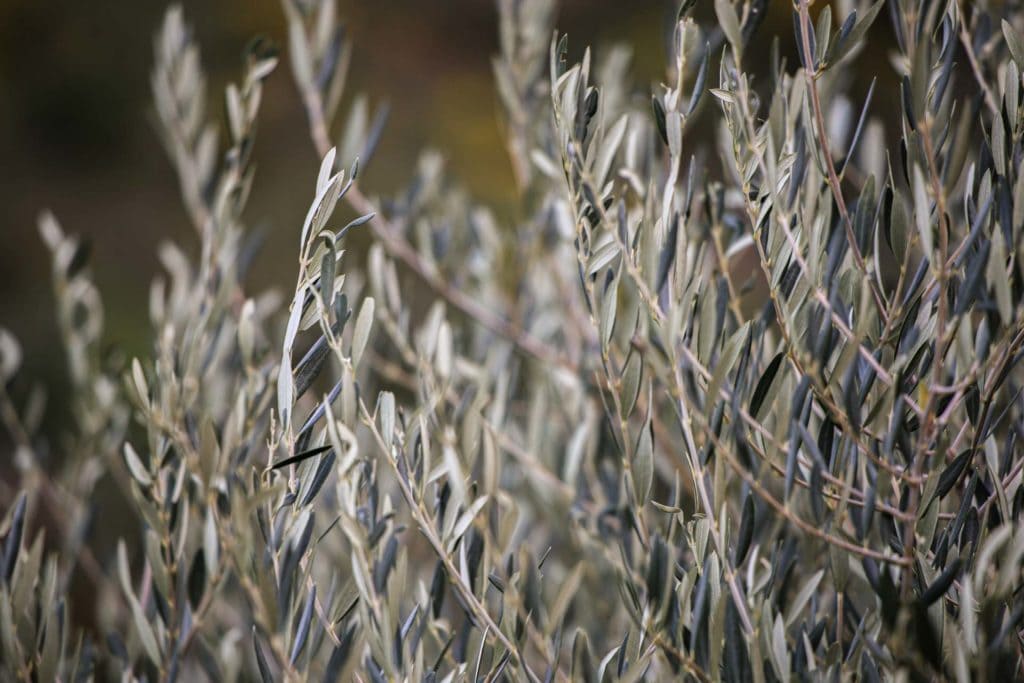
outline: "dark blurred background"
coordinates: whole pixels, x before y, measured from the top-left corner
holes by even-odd
[[[12,330],[25,346],[25,376],[47,382],[59,400],[64,365],[54,322],[49,256],[36,231],[36,217],[43,208],[53,209],[65,230],[91,241],[91,269],[105,299],[107,340],[134,356],[148,351],[151,332],[146,311],[149,282],[157,270],[156,245],[168,237],[194,247],[194,237],[180,201],[177,183],[152,124],[149,84],[153,37],[167,4],[162,0],[0,0],[0,269],[0,324]],[[386,0],[378,2],[342,1],[340,14],[347,18],[355,46],[342,114],[357,91],[368,93],[372,105],[387,101],[392,111],[381,142],[362,184],[372,194],[384,194],[403,186],[412,175],[418,155],[426,147],[441,149],[452,174],[460,179],[475,198],[506,213],[514,199],[511,172],[501,139],[490,59],[498,50],[496,5],[491,0]],[[269,238],[251,276],[251,290],[292,286],[295,237],[311,196],[318,166],[286,59],[267,83],[255,149],[257,176],[247,215],[250,224],[265,231]],[[633,73],[641,99],[664,74],[666,32],[678,4],[676,0],[563,0],[556,26],[569,33],[573,59],[589,43],[599,51],[621,41],[633,49]],[[223,118],[223,86],[240,76],[242,47],[255,34],[265,34],[282,46],[286,41],[284,17],[278,0],[191,0],[183,3],[187,20],[196,29],[209,79],[209,114]],[[771,2],[771,13],[758,41],[763,58],[770,35],[791,32],[788,2]],[[714,27],[712,2],[697,7],[702,27]],[[880,51],[871,57],[881,71],[890,72]],[[884,18],[874,28],[889,33]],[[765,62],[752,54],[751,65]]]
[[[168,237],[192,246],[194,237],[180,201],[177,182],[153,127],[149,85],[153,38],[167,4],[164,0],[0,0],[0,229],[0,324],[12,330],[25,346],[26,373],[59,385],[63,372],[54,319],[48,253],[38,237],[35,220],[42,209],[52,208],[66,230],[90,240],[92,272],[104,296],[108,340],[137,355],[148,349],[150,330],[146,311],[149,282],[158,268],[154,247]],[[341,2],[355,45],[342,114],[358,91],[366,92],[372,105],[388,101],[391,112],[381,143],[362,185],[373,194],[399,189],[411,176],[420,151],[429,146],[442,150],[452,173],[460,177],[475,197],[500,207],[512,201],[510,168],[501,142],[490,62],[498,47],[496,4],[487,0],[388,0],[384,2]],[[247,215],[251,224],[265,230],[269,238],[252,274],[254,288],[291,284],[295,235],[309,202],[318,164],[285,59],[267,83],[256,145],[257,177]],[[279,0],[192,0],[183,3],[187,20],[196,30],[209,80],[209,114],[223,117],[223,86],[241,75],[243,47],[254,34],[267,35],[279,45],[286,44],[285,22]],[[637,72],[647,82],[659,76],[664,44],[662,32],[673,3],[651,0],[644,2],[564,2],[558,25],[571,29],[574,44],[625,41],[634,46]]]

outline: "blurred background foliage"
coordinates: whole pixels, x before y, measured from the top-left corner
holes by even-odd
[[[25,376],[38,379],[51,388],[48,419],[59,423],[64,410],[60,397],[65,375],[54,319],[48,259],[35,227],[40,210],[50,207],[69,230],[90,242],[90,265],[104,298],[107,343],[128,357],[148,352],[151,330],[146,316],[149,282],[159,269],[155,246],[167,238],[191,245],[192,231],[182,207],[177,182],[153,126],[149,79],[153,60],[152,39],[166,6],[165,0],[48,0],[0,0],[0,216],[4,248],[0,250],[0,320],[25,343]],[[498,51],[497,9],[489,0],[385,0],[381,2],[341,2],[355,44],[343,112],[358,93],[366,93],[372,107],[387,102],[391,112],[379,147],[360,184],[372,195],[385,195],[406,185],[423,150],[440,149],[449,172],[478,201],[491,207],[499,218],[514,219],[515,190],[501,132],[490,58]],[[255,155],[257,175],[248,211],[251,226],[266,239],[252,271],[253,291],[291,281],[295,235],[318,167],[294,83],[283,68],[267,81]],[[570,34],[572,47],[592,45],[598,54],[620,43],[632,51],[631,72],[639,84],[654,84],[664,75],[667,34],[678,4],[675,0],[562,0],[556,25]],[[218,95],[239,70],[244,45],[256,34],[286,45],[285,19],[278,0],[185,0],[182,4],[201,45],[213,113],[224,111]],[[896,82],[884,51],[868,50],[859,59],[851,94],[861,96],[876,73],[883,96]],[[789,2],[773,2],[759,41],[750,46],[749,64],[767,63],[770,36],[791,32]],[[712,2],[699,4],[696,16],[704,26],[713,22]],[[872,28],[884,44],[892,44],[887,20]],[[711,139],[698,131],[690,140]],[[646,102],[649,90],[634,95]]]

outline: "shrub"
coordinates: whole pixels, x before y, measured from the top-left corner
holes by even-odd
[[[364,194],[356,175],[372,156],[384,122],[360,103],[342,127],[336,119],[350,49],[331,0],[286,0],[289,58],[321,165],[308,214],[296,217],[297,279],[287,300],[245,289],[251,245],[242,216],[254,177],[250,159],[263,85],[279,59],[266,40],[251,43],[240,82],[226,87],[226,144],[207,112],[199,51],[178,7],[170,10],[158,35],[152,81],[161,131],[199,247],[161,246],[164,270],[151,287],[152,355],[123,364],[100,353],[103,309],[79,243],[46,214],[39,228],[52,257],[58,319],[68,363],[74,428],[56,439],[40,433],[39,394],[11,399],[21,352],[10,333],[0,334],[1,406],[19,480],[1,527],[0,669],[5,680],[157,679],[576,680],[1003,679],[1023,675],[1021,386],[1024,189],[1023,17],[1001,4],[890,0],[891,51],[899,102],[852,101],[849,72],[884,4],[845,0],[811,14],[808,0],[794,4],[794,33],[775,41],[768,66],[744,56],[767,10],[767,0],[714,1],[714,20],[696,21],[686,0],[672,29],[666,79],[638,102],[621,49],[571,63],[550,0],[501,0],[495,78],[522,217],[508,228],[444,176],[438,157],[426,155],[407,191],[385,203]],[[100,497],[128,502],[125,539],[111,543]],[[341,255],[352,230],[373,233],[362,270]],[[335,218],[341,202],[356,212],[352,221]],[[799,64],[787,63],[782,45],[795,45]]]

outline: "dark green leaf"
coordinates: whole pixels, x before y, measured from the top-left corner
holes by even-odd
[[[272,675],[268,664],[258,639],[255,626],[253,626],[252,635],[253,645],[256,657],[259,672],[263,683],[274,683],[274,679]]]
[[[738,536],[734,560],[734,565],[738,566],[742,564],[748,551],[753,537],[754,525],[754,509],[753,494],[748,493],[745,500],[741,520]]]
[[[950,492],[959,481],[969,462],[973,453],[973,449],[966,449],[959,454],[940,474],[939,483],[935,493],[941,500]]]
[[[293,456],[284,459],[272,465],[271,469],[278,469],[289,465],[298,463],[332,449],[332,445],[325,445],[304,451]]]
[[[959,574],[962,564],[961,558],[955,558],[932,583],[923,591],[919,597],[919,604],[927,607],[942,597],[950,587]]]
[[[785,357],[785,351],[780,351],[772,359],[762,374],[756,386],[750,402],[749,413],[754,419],[758,419],[762,405],[770,390],[774,379]]]

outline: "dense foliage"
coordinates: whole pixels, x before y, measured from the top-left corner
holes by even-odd
[[[646,95],[629,81],[628,50],[570,60],[567,38],[555,32],[553,0],[499,0],[501,50],[493,62],[503,130],[520,200],[519,219],[509,226],[460,190],[436,155],[425,155],[405,193],[382,200],[363,194],[357,170],[372,158],[385,119],[362,100],[338,120],[350,48],[333,0],[285,0],[287,55],[320,163],[308,214],[295,217],[297,277],[291,294],[251,293],[245,283],[254,248],[244,209],[255,178],[251,158],[263,83],[278,65],[277,51],[264,40],[251,43],[240,80],[225,90],[226,131],[208,110],[198,48],[179,8],[170,9],[157,38],[152,83],[161,132],[198,245],[163,245],[150,299],[152,354],[123,363],[103,348],[103,308],[78,240],[44,214],[39,230],[52,256],[58,322],[66,352],[74,428],[59,436],[41,433],[42,393],[21,390],[19,343],[0,332],[0,410],[14,453],[0,532],[0,678],[7,680],[525,680],[532,681],[993,679],[1024,677],[1022,476],[1024,289],[1024,15],[989,1],[842,0],[820,7],[796,0],[792,33],[775,38],[769,64],[751,64],[744,51],[759,35],[768,0],[714,0],[713,21],[685,1],[671,30],[664,81]],[[850,67],[887,16],[887,42],[899,101],[852,95]],[[342,254],[359,231],[373,236],[367,254]],[[113,523],[106,509],[131,509],[135,517]]]

